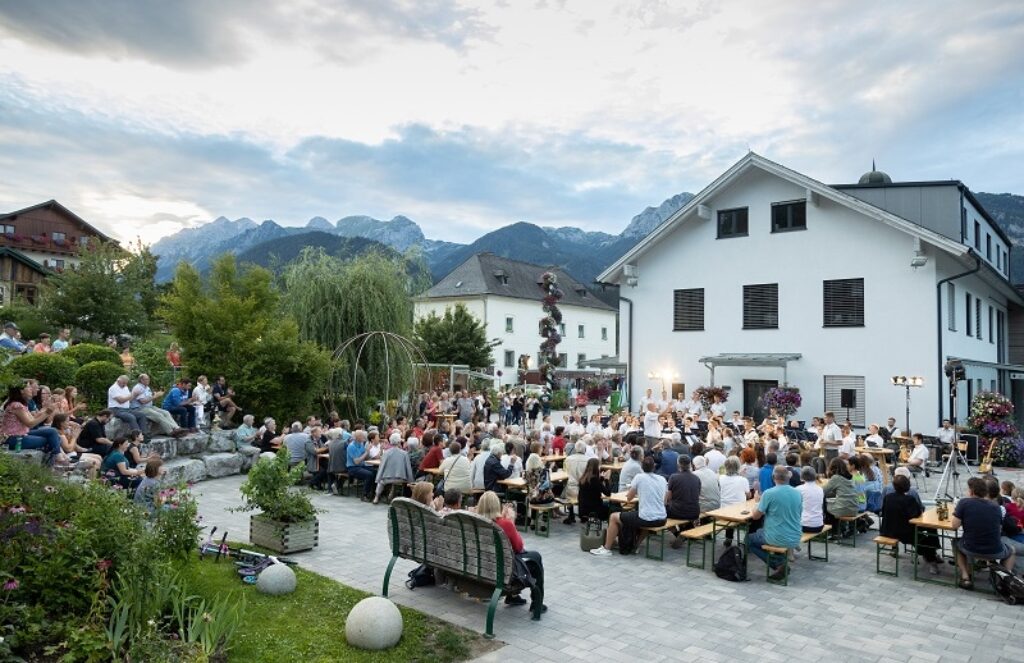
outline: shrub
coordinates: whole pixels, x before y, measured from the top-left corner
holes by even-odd
[[[251,468],[245,483],[239,488],[243,498],[243,506],[237,508],[236,511],[251,511],[258,510],[272,520],[286,523],[307,521],[315,517],[316,511],[305,491],[298,491],[289,489],[302,479],[304,468],[303,463],[289,469],[289,455],[287,449],[282,447],[273,459],[261,459]]]
[[[157,508],[152,517],[153,523],[153,530],[160,542],[160,548],[170,557],[186,561],[195,549],[201,528],[198,523],[198,507],[194,498],[184,485],[169,487],[158,492]]]
[[[170,341],[153,338],[133,343],[131,350],[134,361],[133,377],[143,373],[149,374],[151,381],[154,390],[160,389],[167,390],[174,378],[173,370],[166,357]]]
[[[555,410],[561,410],[570,409],[569,398],[570,394],[568,390],[560,389],[552,392],[551,401],[551,408]]]
[[[78,367],[75,362],[59,354],[34,353],[20,356],[11,361],[8,366],[11,374],[16,377],[23,378],[32,378],[52,388],[62,387],[72,384]]]
[[[105,361],[95,361],[86,364],[78,369],[74,375],[74,383],[86,398],[91,411],[101,410],[107,406],[107,390],[125,370],[121,364],[115,364]]]
[[[121,361],[120,356],[116,350],[107,346],[85,343],[71,346],[61,352],[61,355],[70,359],[78,364],[79,367],[93,362],[102,361],[121,365]]]

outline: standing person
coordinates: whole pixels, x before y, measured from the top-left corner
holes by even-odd
[[[178,344],[173,341],[170,345],[168,350],[165,355],[174,375],[178,375],[180,373],[182,366],[181,353]]]
[[[660,442],[662,432],[661,415],[668,412],[659,413],[655,401],[649,401],[646,406],[646,410],[643,415],[643,428],[646,446],[647,449],[651,449]]]
[[[207,422],[206,414],[210,411],[212,403],[212,394],[208,382],[208,378],[204,375],[199,375],[196,381],[197,383],[192,392],[192,399],[195,409],[195,417],[198,425],[203,427]]]
[[[965,589],[973,589],[973,583],[971,579],[971,568],[976,560],[995,561],[1001,562],[1005,569],[1012,573],[1015,560],[1015,556],[1012,550],[1004,544],[1001,537],[1003,516],[999,506],[987,498],[989,492],[984,479],[977,477],[972,477],[967,481],[968,497],[960,499],[957,503],[951,518],[951,527],[958,529],[962,527],[963,531],[958,543],[956,555],[957,566],[960,573],[959,586]]]
[[[57,339],[52,342],[52,350],[55,352],[63,351],[69,347],[70,341],[70,330],[66,328],[63,328],[59,330]]]
[[[604,545],[590,551],[593,555],[602,556],[611,555],[613,542],[618,538],[620,554],[630,554],[637,545],[636,534],[641,527],[659,527],[665,524],[666,516],[665,500],[667,492],[667,480],[654,472],[655,466],[653,458],[645,457],[642,464],[642,473],[636,476],[627,494],[627,501],[638,497],[638,510],[619,512],[611,515]]]
[[[196,411],[194,398],[189,395],[191,382],[188,378],[180,378],[175,385],[165,396],[161,406],[176,419],[180,427],[192,433],[198,432],[196,425]]]
[[[128,376],[121,374],[108,389],[108,399],[107,409],[111,411],[113,416],[128,425],[130,429],[137,429],[146,434],[148,427],[148,419],[137,410],[132,410],[130,406],[132,399],[132,390],[128,385]]]
[[[803,502],[802,497],[798,490],[789,485],[790,472],[785,466],[776,466],[772,474],[774,485],[763,493],[759,504],[751,516],[752,520],[764,519],[764,526],[748,535],[748,542],[752,553],[769,565],[771,579],[782,579],[785,571],[783,564],[772,566],[771,556],[763,550],[763,545],[769,545],[793,549],[800,545],[802,530],[801,522]]]
[[[477,409],[477,403],[468,391],[456,393],[456,406],[459,420],[465,425],[471,422]]]

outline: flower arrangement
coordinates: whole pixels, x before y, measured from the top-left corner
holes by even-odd
[[[695,390],[701,403],[703,411],[710,411],[711,406],[714,402],[714,397],[718,396],[721,403],[727,402],[728,398],[728,393],[724,388],[713,386],[701,386]]]
[[[1017,437],[1012,438],[1004,438],[996,440],[992,455],[992,464],[1003,467],[1019,467],[1024,464],[1024,439]]]
[[[544,293],[542,309],[545,315],[539,320],[539,335],[545,339],[541,344],[539,360],[541,377],[551,392],[555,390],[555,371],[560,363],[556,346],[562,341],[559,331],[559,326],[562,321],[562,315],[557,303],[563,298],[563,292],[558,284],[556,275],[551,271],[543,273],[539,284]]]
[[[788,418],[796,413],[802,403],[802,397],[798,389],[793,387],[784,386],[782,387],[775,387],[768,390],[763,394],[760,400],[760,406],[766,410],[774,409],[783,417]]]
[[[599,403],[603,403],[607,399],[611,392],[611,390],[606,382],[599,382],[588,385],[586,389],[586,397],[590,402]]]
[[[979,436],[979,453],[983,455],[988,453],[989,446],[998,441],[1017,437],[1018,431],[1012,417],[1015,408],[1010,400],[998,392],[984,391],[976,395],[971,403],[968,424]],[[997,462],[995,456],[996,449],[993,449],[993,463]]]

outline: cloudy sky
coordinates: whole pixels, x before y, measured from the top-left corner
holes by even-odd
[[[152,240],[221,215],[301,225],[316,214],[332,220],[354,213],[386,218],[402,213],[419,222],[428,237],[464,242],[514,220],[619,232],[633,214],[680,191],[697,191],[750,149],[827,182],[854,182],[874,159],[896,179],[961,179],[976,191],[1024,193],[1024,4],[1018,0],[953,2],[706,1],[502,0],[320,0],[0,0],[0,210],[11,210],[54,197],[114,236]]]

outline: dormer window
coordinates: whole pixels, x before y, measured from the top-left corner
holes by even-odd
[[[495,277],[501,284],[506,285],[508,284],[508,278],[504,270],[496,270],[492,273]]]
[[[581,286],[574,289],[576,290],[576,291],[581,298],[583,298],[587,296],[587,291],[585,287]]]

